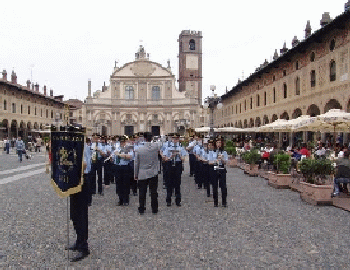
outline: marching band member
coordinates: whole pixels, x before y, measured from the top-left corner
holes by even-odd
[[[92,193],[96,195],[96,172],[97,174],[98,193],[102,196],[105,194],[103,194],[102,177],[102,164],[104,160],[105,152],[105,148],[102,144],[100,138],[94,135],[93,140],[93,141],[91,145],[92,155],[92,167],[91,171],[92,177],[91,179],[92,183]]]
[[[162,153],[165,157],[166,161],[172,162],[168,166],[167,181],[166,187],[167,185],[167,195],[166,200],[167,206],[171,206],[171,198],[174,189],[175,191],[175,202],[177,206],[181,206],[181,193],[180,189],[181,183],[181,176],[183,168],[182,166],[184,159],[187,154],[186,150],[180,145],[179,140],[179,134],[174,134],[173,138],[173,142],[170,147],[169,147]]]
[[[160,151],[160,154],[162,158],[163,177],[163,188],[166,189],[166,184],[168,180],[168,165],[169,161],[167,161],[166,157],[164,154],[167,148],[170,147],[171,143],[169,136],[172,136],[172,134],[170,134],[166,137],[166,141],[163,144]]]
[[[132,168],[130,163],[133,159],[134,153],[133,148],[127,145],[126,144],[127,137],[122,137],[120,141],[120,148],[114,152],[114,161],[117,166],[117,173],[116,192],[119,198],[118,206],[125,206],[129,205],[130,183],[130,179],[132,176]]]
[[[113,152],[112,146],[112,142],[109,140],[110,141],[105,141],[105,153],[106,153],[103,166],[104,166],[104,183],[106,188],[109,188],[112,178],[112,163],[111,156]]]
[[[189,144],[186,150],[188,151],[189,155],[189,159],[190,173],[190,177],[193,177],[195,173],[195,164],[196,158],[194,154],[194,148],[196,144],[196,140],[191,136]]]
[[[210,178],[213,189],[214,207],[218,207],[218,187],[222,188],[221,189],[222,197],[222,206],[225,207],[227,206],[227,193],[226,176],[227,170],[226,172],[225,164],[228,159],[228,155],[226,151],[224,151],[224,143],[222,138],[218,138],[216,142],[216,150],[214,150],[214,141],[210,146],[211,149],[209,153],[209,163],[211,167],[211,171]]]
[[[196,145],[195,145],[193,150],[195,157],[195,171],[194,169],[195,175],[195,182],[198,186],[198,189],[202,189],[203,184],[202,173],[202,163],[200,159],[200,157],[202,150],[202,139],[200,136],[196,136]]]
[[[208,140],[203,140],[203,147],[201,152],[200,159],[202,163],[202,168],[201,172],[202,176],[203,185],[207,192],[207,197],[210,197],[210,190],[209,173],[208,154]]]
[[[91,203],[91,190],[89,187],[89,174],[91,171],[91,165],[92,163],[91,156],[90,139],[87,138],[86,143],[84,148],[83,165],[84,174],[83,175],[83,183],[81,191],[77,193],[70,195],[70,217],[73,223],[74,228],[76,232],[77,238],[76,242],[71,246],[66,248],[70,250],[78,251],[75,257],[71,259],[72,262],[76,262],[81,260],[88,256],[90,253],[88,246],[88,207]]]

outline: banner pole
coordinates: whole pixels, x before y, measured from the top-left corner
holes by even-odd
[[[69,195],[67,198],[67,255],[68,253],[67,259],[68,257],[67,262],[67,269],[69,269],[69,262],[70,264],[69,255]]]

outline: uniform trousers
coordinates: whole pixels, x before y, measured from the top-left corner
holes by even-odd
[[[201,174],[202,162],[198,160],[196,160],[195,163],[195,182],[198,186],[198,188],[202,188],[202,178]]]
[[[91,181],[92,185],[91,186],[93,195],[94,194],[96,194],[96,173],[97,175],[97,183],[98,193],[100,193],[101,194],[103,190],[102,183],[102,163],[103,163],[102,159],[99,159],[92,163],[91,174]]]
[[[203,163],[202,168],[202,179],[204,187],[207,191],[207,195],[209,198],[210,194],[210,186],[209,169],[209,164],[207,163]]]
[[[117,175],[117,184],[116,192],[118,195],[120,204],[128,204],[129,202],[130,188],[130,179],[133,173],[130,166],[128,165],[117,165],[118,174]]]
[[[171,203],[171,198],[174,190],[175,192],[175,200],[176,204],[180,204],[181,200],[181,189],[180,191],[181,181],[182,167],[182,163],[180,160],[179,162],[175,162],[175,164],[172,164],[172,162],[168,163],[168,169],[167,167],[168,172],[167,179],[167,194],[166,201],[167,203]]]
[[[145,210],[147,188],[149,185],[149,188],[151,196],[151,204],[152,212],[156,213],[158,210],[158,195],[157,191],[158,187],[158,175],[154,176],[154,177],[142,180],[138,180],[139,196],[139,207],[138,209],[140,213],[143,213]]]
[[[168,166],[169,162],[165,161],[162,161],[163,173],[163,184],[165,187],[167,182]]]
[[[214,205],[218,206],[218,190],[219,186],[221,188],[222,200],[222,205],[226,206],[227,204],[227,193],[226,176],[227,170],[223,167],[217,170],[214,170],[214,166],[210,164],[210,179],[213,189],[213,193]]]
[[[190,171],[190,175],[194,175],[195,173],[195,165],[196,159],[194,154],[189,154],[189,159]]]
[[[84,173],[84,181],[81,192],[70,195],[70,217],[73,223],[74,230],[76,231],[77,239],[75,245],[79,251],[88,251],[88,242],[87,244],[88,236],[88,206],[91,201],[91,190],[89,187],[89,181],[88,176]]]
[[[110,184],[112,180],[112,165],[111,161],[107,161],[105,162],[104,163],[104,181],[105,185],[110,185]]]

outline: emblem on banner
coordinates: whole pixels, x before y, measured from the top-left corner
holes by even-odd
[[[81,189],[83,182],[83,164],[84,142],[84,135],[79,132],[73,132],[61,131],[59,132],[51,132],[51,151],[52,155],[51,172],[51,182],[59,196],[66,197],[70,195],[81,191]]]

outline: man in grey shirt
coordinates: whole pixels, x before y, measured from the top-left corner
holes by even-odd
[[[22,162],[22,155],[25,149],[25,147],[24,143],[21,138],[20,136],[19,136],[16,141],[16,148],[18,156],[19,161]]]
[[[139,195],[139,205],[138,212],[142,215],[146,209],[145,207],[147,187],[148,185],[151,195],[151,203],[152,213],[156,214],[158,211],[158,195],[157,191],[158,185],[158,176],[159,164],[158,160],[159,146],[157,143],[152,143],[152,134],[148,132],[145,132],[144,137],[146,142],[142,145],[135,149],[134,174],[134,179],[138,181]]]

